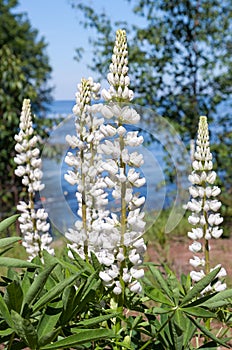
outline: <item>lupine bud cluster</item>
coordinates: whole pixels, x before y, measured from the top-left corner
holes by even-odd
[[[193,259],[190,259],[190,263],[197,271],[193,270],[190,274],[192,280],[197,282],[213,269],[217,268],[218,266],[211,268],[210,265],[209,253],[210,249],[209,241],[213,238],[217,239],[221,237],[223,230],[218,226],[222,223],[223,219],[218,212],[222,203],[215,198],[220,194],[220,188],[214,185],[216,178],[216,174],[213,170],[212,155],[210,151],[208,126],[206,117],[201,115],[199,123],[198,134],[196,144],[196,148],[192,165],[193,169],[192,173],[189,177],[189,180],[192,184],[189,189],[191,199],[187,205],[187,208],[193,212],[188,219],[189,223],[193,225],[192,231],[188,233],[188,237],[194,241],[189,247],[190,251],[194,253]],[[226,286],[222,279],[226,276],[226,270],[222,267],[217,276],[218,279],[216,283],[207,287],[204,292],[225,290]]]
[[[50,224],[47,221],[48,214],[46,213],[44,209],[40,209],[36,210],[34,207],[34,202],[35,192],[42,190],[44,186],[41,181],[43,174],[40,168],[41,166],[41,160],[39,156],[40,152],[36,146],[38,141],[38,137],[34,135],[30,104],[30,100],[26,99],[23,102],[22,112],[20,117],[19,132],[15,137],[16,142],[15,149],[18,153],[14,159],[17,166],[15,173],[17,176],[22,177],[22,184],[27,188],[28,196],[28,202],[20,201],[17,208],[22,214],[19,218],[21,232],[23,236],[23,243],[29,256],[30,260],[42,252],[44,249],[53,255],[54,251],[50,246],[52,239],[49,233]]]
[[[107,76],[108,81],[110,85],[109,90],[103,89],[102,94],[103,99],[107,101],[112,101],[112,100],[120,102],[127,101],[131,101],[133,98],[133,91],[129,89],[130,80],[128,74],[127,76],[128,70],[128,55],[126,34],[125,30],[118,30],[116,33],[116,39],[112,57],[112,62],[110,65],[110,71]]]
[[[139,114],[132,108],[128,106],[121,106],[119,102],[129,102],[133,97],[133,93],[129,88],[127,49],[126,36],[125,31],[119,29],[116,36],[116,41],[108,78],[110,89],[102,91],[102,96],[109,104],[100,104],[89,106],[92,94],[91,86],[86,79],[78,86],[77,105],[73,110],[77,117],[76,129],[78,137],[72,137],[68,136],[67,141],[71,147],[77,147],[78,151],[76,156],[69,152],[65,160],[68,164],[75,167],[75,172],[69,172],[65,177],[70,183],[77,185],[77,195],[79,206],[78,214],[82,217],[82,222],[77,220],[75,230],[70,229],[66,236],[76,243],[70,247],[76,249],[81,256],[88,255],[93,251],[102,265],[102,270],[99,275],[106,287],[111,287],[116,295],[121,294],[127,285],[132,292],[140,292],[142,288],[139,279],[144,276],[144,271],[140,267],[146,247],[142,236],[145,228],[144,215],[140,210],[146,199],[140,196],[139,192],[133,190],[139,188],[145,184],[145,180],[137,170],[143,163],[143,156],[135,151],[131,153],[131,148],[137,147],[143,143],[143,137],[138,135],[137,131],[128,132],[123,124],[136,124],[140,118]],[[116,204],[116,210],[106,210],[108,202],[106,192],[110,193]],[[114,124],[103,124],[104,120],[94,117],[94,112],[100,112],[107,119],[114,118]]]

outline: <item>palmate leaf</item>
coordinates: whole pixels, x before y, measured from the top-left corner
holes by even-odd
[[[198,282],[194,285],[192,289],[187,293],[180,304],[180,307],[186,306],[186,305],[199,295],[200,292],[202,291],[213,281],[220,270],[222,268],[218,267],[219,268],[215,269],[208,274],[204,277]]]
[[[20,215],[21,214],[16,214],[12,216],[8,218],[7,218],[4,220],[0,222],[0,232],[4,231],[6,229],[14,223]]]
[[[100,340],[106,338],[114,338],[115,336],[114,332],[110,330],[104,329],[83,329],[85,330],[80,330],[77,334],[69,336],[64,339],[58,341],[46,346],[44,346],[40,348],[41,350],[60,349],[73,346],[84,344],[89,342],[94,341]]]

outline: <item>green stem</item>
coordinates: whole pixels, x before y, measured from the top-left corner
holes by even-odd
[[[124,237],[126,232],[127,216],[126,196],[126,182],[122,182],[121,185],[121,216],[120,220],[121,226],[121,238],[120,245],[123,249],[124,257],[126,254],[126,248],[124,244]],[[117,307],[117,311],[121,314],[123,314],[123,310],[125,294],[125,284],[122,278],[123,274],[123,269],[126,265],[125,264],[125,260],[120,263],[120,281],[122,288],[122,293],[116,297]],[[122,152],[124,149],[125,145],[123,136],[119,136],[120,150],[120,156],[119,165],[120,169],[122,169],[124,175],[126,176],[126,165],[123,161],[122,156]],[[120,332],[121,328],[121,320],[118,316],[116,319],[115,329],[117,335]],[[117,349],[121,349],[121,346],[117,347]],[[121,126],[120,122],[118,126]]]
[[[34,212],[34,193],[30,192],[29,195],[29,202],[30,214],[33,225],[33,242],[34,242],[38,243],[39,249],[38,254],[41,259],[42,257],[41,243],[40,239],[35,240],[34,235],[37,230],[36,223],[36,218],[32,218],[32,212]]]
[[[85,176],[83,172],[82,167],[84,160],[84,152],[82,149],[80,153],[81,165],[81,174],[82,190],[82,194],[81,192],[82,198],[82,217],[83,227],[85,234],[86,238],[84,242],[84,252],[85,258],[87,262],[89,261],[88,254],[88,240],[87,221],[87,210],[86,205],[85,186]],[[81,138],[82,140],[82,137]]]
[[[206,222],[204,226],[203,227],[204,246],[205,264],[205,273],[206,275],[209,274],[210,270],[210,264],[209,247],[209,243],[207,239],[205,238],[208,226],[207,219],[207,213],[203,208],[203,213],[205,221]],[[202,207],[204,207],[206,200],[206,194],[204,194],[203,200]],[[203,185],[204,190],[206,187],[205,182]]]
[[[205,238],[208,226],[207,219],[207,212],[203,209],[203,213],[205,221],[206,222],[204,226],[203,227],[204,246],[205,267],[205,275],[208,275],[210,271],[210,259],[209,248],[209,244],[208,239]],[[211,328],[211,321],[209,317],[205,322],[205,326],[209,331]],[[204,194],[202,207],[203,206],[204,209],[204,207],[206,200],[206,194]],[[203,187],[205,190],[206,186],[205,182],[204,181]],[[205,343],[209,340],[207,339],[209,338],[205,337]]]
[[[11,335],[8,345],[8,350],[10,350],[14,339],[15,337],[15,333],[14,331]]]

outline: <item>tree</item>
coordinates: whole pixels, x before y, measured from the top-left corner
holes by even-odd
[[[130,72],[131,80],[138,98],[137,102],[145,106],[159,108],[160,113],[176,122],[181,126],[186,138],[193,138],[196,132],[199,114],[204,114],[211,118],[220,103],[228,99],[232,94],[231,76],[232,72],[232,40],[231,36],[232,18],[232,0],[214,0],[210,1],[204,0],[138,0],[134,1],[124,0],[134,5],[133,12],[144,19],[144,27],[122,23],[126,28],[129,34],[129,46]],[[114,30],[120,23],[112,23],[104,12],[98,13],[92,8],[78,1],[74,0],[73,5],[84,14],[83,26],[95,28],[97,34],[95,38],[91,37],[90,42],[94,48],[92,68],[100,72],[101,77],[105,77],[110,56],[108,47],[112,47]]]
[[[90,38],[90,43],[94,48],[92,69],[99,72],[101,78],[106,77],[110,56],[110,48],[113,44],[113,35],[118,26],[122,26],[128,31],[129,45],[130,75],[133,89],[136,93],[137,98],[135,102],[154,109],[174,123],[187,143],[195,136],[199,115],[206,115],[210,123],[214,119],[216,126],[215,131],[219,133],[217,137],[218,144],[213,147],[220,171],[222,169],[219,153],[219,144],[226,122],[229,139],[224,146],[223,155],[231,153],[231,136],[232,126],[228,124],[228,109],[221,114],[216,116],[220,104],[224,101],[228,101],[232,95],[232,86],[231,82],[232,70],[232,39],[231,35],[232,23],[232,0],[226,0],[172,0],[138,0],[134,1],[124,0],[133,5],[132,11],[144,20],[142,27],[136,24],[130,25],[126,23],[113,23],[104,12],[98,13],[90,6],[84,4],[78,0],[72,0],[72,6],[82,13],[83,17],[81,21],[85,28],[91,27],[96,30],[96,35]],[[228,176],[231,172],[232,167],[231,160],[227,160],[226,169],[227,176],[221,178],[229,180],[229,186],[232,190],[232,174]]]
[[[17,203],[20,186],[20,181],[15,177],[14,172],[15,167],[14,160],[15,152],[14,148],[15,144],[14,137],[18,130],[19,120],[23,99],[28,97],[32,102],[34,112],[41,111],[45,111],[46,105],[51,99],[51,94],[52,88],[48,86],[51,70],[46,52],[46,44],[43,38],[38,39],[38,31],[32,28],[26,14],[19,13],[15,13],[15,9],[18,4],[18,0],[0,0],[0,59],[1,63],[0,68],[0,116],[1,120],[0,129],[0,171],[1,175],[0,194],[0,210],[1,214],[9,211],[12,206]],[[36,118],[36,124],[40,125],[42,137],[46,134],[44,126],[49,123],[42,118],[42,113],[40,113],[40,118]]]

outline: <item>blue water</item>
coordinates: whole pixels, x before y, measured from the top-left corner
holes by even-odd
[[[191,170],[190,167],[190,159],[180,139],[171,125],[161,118],[153,113],[152,117],[155,121],[155,125],[140,124],[139,126],[146,142],[144,146],[137,151],[142,153],[144,157],[144,164],[140,170],[147,180],[147,184],[140,189],[138,189],[140,193],[146,197],[146,202],[144,208],[146,211],[154,210],[158,213],[167,205],[175,207],[175,205],[180,207],[188,201],[188,192],[186,189],[188,185],[187,176]],[[49,118],[64,117],[64,122],[54,129],[51,134],[47,145],[45,145],[45,149],[59,147],[60,153],[59,157],[52,159],[42,155],[45,189],[41,193],[44,205],[49,214],[50,219],[60,232],[64,233],[68,228],[73,227],[74,223],[77,219],[77,203],[75,195],[76,188],[67,183],[64,179],[64,175],[70,168],[65,164],[64,159],[66,154],[69,150],[65,138],[66,134],[75,135],[75,119],[72,115],[72,109],[76,100],[60,100],[52,102],[48,116]],[[165,170],[167,163],[172,172],[176,169],[178,164],[179,173],[177,177],[178,187],[174,180],[174,185],[165,184]],[[174,210],[174,215],[172,219],[173,224],[178,216]],[[110,206],[116,205],[110,196]],[[168,157],[165,161],[163,157]],[[154,140],[150,143],[151,138]]]

